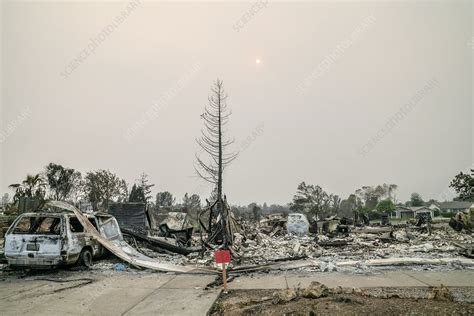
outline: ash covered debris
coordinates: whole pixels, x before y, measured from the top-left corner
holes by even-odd
[[[259,221],[238,221],[230,210],[227,217],[231,223],[232,241],[230,247],[233,259],[230,267],[230,272],[244,273],[250,271],[271,269],[295,269],[303,271],[342,271],[364,272],[376,267],[386,267],[402,265],[447,269],[460,269],[474,265],[472,259],[472,247],[474,240],[472,233],[466,230],[458,231],[452,229],[447,222],[432,221],[431,236],[424,226],[415,221],[396,225],[384,225],[380,223],[364,226],[354,218],[339,218],[334,216],[318,221],[308,221],[303,214],[295,213],[286,217],[281,214],[269,215]],[[213,267],[215,245],[200,246],[209,239],[209,230],[203,230],[199,233],[193,232],[184,213],[174,212],[159,214],[148,214],[144,205],[133,204],[131,212],[127,213],[126,205],[121,205],[121,212],[113,208],[109,215],[114,214],[126,241],[130,251],[157,260],[161,264],[182,267],[193,265],[203,267]],[[122,258],[131,255],[122,253]]]
[[[236,249],[233,249],[234,245],[234,238],[243,232],[243,227],[232,211],[228,203],[225,194],[222,198],[218,198],[212,203],[207,200],[207,207],[202,210],[198,215],[199,231],[199,236],[202,246],[208,249],[232,249],[237,253]]]
[[[276,213],[278,214],[273,214],[267,215],[264,219],[260,220],[259,225],[260,223],[260,231],[266,234],[270,234],[272,236],[279,235],[287,233],[286,232],[287,219],[280,213]]]
[[[459,232],[463,231],[464,230],[468,232],[471,232],[474,228],[474,210],[472,207],[469,212],[460,212],[450,219],[449,226],[453,228],[455,230]]]
[[[280,215],[270,215],[257,222],[248,222],[242,223],[242,231],[234,234],[232,249],[234,254],[233,268],[273,264],[288,261],[312,261],[307,265],[301,265],[299,269],[315,271],[330,271],[343,270],[349,268],[364,271],[373,266],[421,265],[438,266],[448,269],[456,269],[473,265],[459,253],[460,248],[455,244],[472,245],[473,241],[473,235],[454,231],[445,223],[433,223],[431,236],[424,227],[413,224],[385,225],[377,224],[366,226],[356,226],[350,224],[358,222],[352,219],[333,217],[317,222],[318,233],[300,232],[295,233],[287,228],[289,220]],[[191,257],[185,259],[194,262],[205,263],[208,256],[207,264],[212,264],[212,252],[206,252],[203,257]],[[329,223],[327,230],[322,223]]]
[[[148,210],[145,203],[137,202],[129,202],[125,203],[115,203],[110,206],[109,213],[117,219],[125,238],[134,243],[138,240],[149,245],[149,248],[161,251],[167,251],[185,255],[194,252],[200,251],[202,247],[192,247],[191,240],[192,240],[193,228],[190,224],[185,213],[177,212],[170,212],[157,214]]]

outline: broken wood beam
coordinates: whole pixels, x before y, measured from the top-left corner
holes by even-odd
[[[355,229],[351,232],[358,234],[356,233],[374,234],[385,233],[394,231],[392,227],[367,227],[365,228],[359,229]]]
[[[318,245],[324,247],[339,247],[344,246],[348,244],[348,242],[344,240],[337,240],[333,241],[324,241],[318,242]]]

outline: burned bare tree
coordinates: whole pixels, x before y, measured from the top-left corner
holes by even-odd
[[[196,159],[195,169],[198,176],[208,182],[215,186],[217,193],[209,203],[208,208],[203,212],[209,212],[209,219],[207,225],[203,223],[200,216],[200,225],[208,234],[207,243],[220,244],[226,247],[232,243],[232,234],[229,219],[229,208],[222,189],[223,177],[223,172],[226,166],[237,157],[237,153],[231,153],[227,152],[228,147],[235,141],[226,137],[224,128],[231,114],[227,107],[226,101],[227,95],[224,90],[222,80],[217,79],[211,88],[211,94],[208,99],[209,103],[205,108],[201,117],[204,121],[204,128],[201,132],[201,136],[196,140],[201,148],[205,158],[197,152]]]

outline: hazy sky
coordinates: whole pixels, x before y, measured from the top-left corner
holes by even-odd
[[[320,185],[327,191],[345,197],[363,185],[394,183],[399,185],[398,198],[405,201],[414,190],[426,198],[441,198],[454,174],[469,168],[473,161],[473,121],[472,82],[474,46],[472,19],[473,10],[471,1],[343,2],[307,2],[303,3],[262,1],[237,3],[155,3],[141,0],[131,4],[103,2],[2,2],[2,32],[1,191],[6,193],[8,184],[20,181],[28,173],[38,173],[51,161],[85,172],[102,168],[111,170],[131,183],[144,171],[156,185],[155,191],[169,190],[180,199],[187,192],[207,195],[211,188],[195,177],[193,168],[194,154],[198,149],[195,140],[203,123],[200,118],[213,79],[221,78],[229,95],[228,103],[233,112],[228,129],[229,136],[234,136],[241,156],[226,170],[224,187],[229,203],[289,203],[300,181]]]

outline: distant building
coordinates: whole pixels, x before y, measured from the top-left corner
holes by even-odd
[[[451,201],[449,202],[442,202],[438,203],[439,205],[439,209],[441,213],[453,213],[464,212],[468,212],[471,207],[474,207],[474,203],[471,201]]]
[[[391,215],[392,218],[396,218],[400,219],[405,218],[413,218],[422,213],[429,213],[429,214],[433,219],[434,215],[434,210],[430,208],[425,206],[417,207],[410,207],[399,205],[397,205]]]
[[[434,211],[440,211],[439,203],[438,202],[434,202],[432,203],[428,206],[428,207]]]

